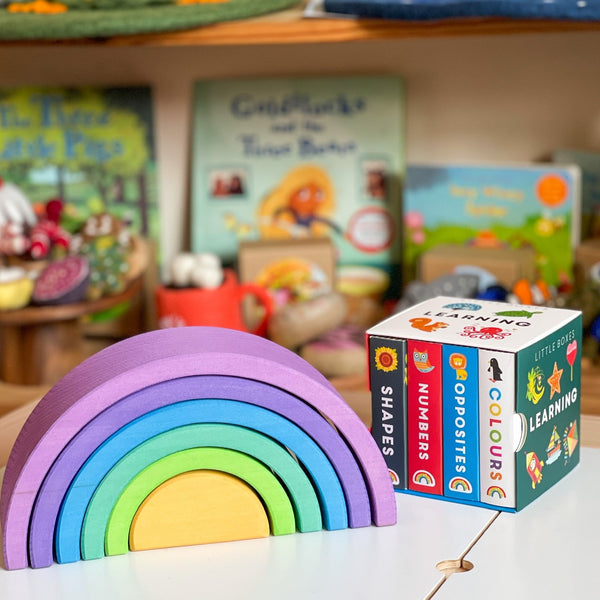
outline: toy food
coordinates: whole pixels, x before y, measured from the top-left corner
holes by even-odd
[[[347,305],[344,297],[340,294],[333,292],[304,301],[285,305],[275,312],[270,320],[268,330],[268,337],[273,341],[289,349],[294,349],[341,325],[345,320],[347,313]]]
[[[18,267],[9,267],[0,269],[0,310],[17,309],[28,305],[30,301],[34,285],[33,279],[29,277],[25,269]]]
[[[83,256],[71,256],[64,259],[50,263],[41,273],[35,283],[32,298],[37,305],[55,305],[71,303],[82,301],[85,297],[89,281],[90,271],[88,262]]]
[[[390,282],[389,275],[381,269],[369,266],[340,266],[337,272],[337,290],[342,293],[352,296],[380,298],[388,287]]]
[[[299,351],[299,355],[327,377],[341,377],[358,374],[362,372],[366,374],[367,362],[367,354],[365,342],[365,330],[352,325],[343,325],[304,345]]]
[[[32,258],[36,260],[44,258],[49,254],[53,246],[59,246],[66,250],[69,250],[70,240],[70,235],[60,226],[60,220],[63,207],[62,201],[58,199],[53,199],[48,201],[45,207],[45,217],[39,221],[31,228],[30,235],[30,246],[29,251]]]
[[[262,268],[254,278],[254,282],[270,292],[278,304],[282,305],[290,302],[307,300],[320,294],[331,291],[331,283],[329,278],[321,268],[313,262],[296,256],[285,256],[269,262]]]

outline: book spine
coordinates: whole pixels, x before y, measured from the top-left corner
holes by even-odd
[[[479,479],[479,413],[478,352],[476,348],[448,345],[443,345],[443,416],[444,462],[443,466],[444,478],[444,492],[446,496],[462,500],[478,501],[480,492]]]
[[[371,398],[372,404],[372,434],[386,461],[395,490],[405,490],[407,486],[406,429],[406,341],[401,339],[369,336],[368,344]]]
[[[480,500],[484,503],[507,508],[516,508],[515,461],[513,442],[513,418],[515,410],[515,354],[488,350],[479,350],[480,446]]]
[[[407,340],[407,368],[408,372],[407,403],[408,424],[407,435],[408,487],[411,490],[430,494],[443,495],[443,442],[442,419],[442,345],[437,343]]]

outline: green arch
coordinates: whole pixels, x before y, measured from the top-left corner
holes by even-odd
[[[207,469],[220,470],[239,477],[248,483],[263,497],[261,490],[270,495],[263,498],[271,524],[272,534],[277,535],[294,532],[297,522],[299,531],[316,531],[322,528],[321,510],[316,493],[309,479],[301,467],[284,448],[269,438],[243,427],[220,424],[194,424],[169,430],[141,444],[126,455],[113,467],[98,486],[87,509],[82,529],[81,545],[82,557],[88,559],[104,556],[109,521],[115,526],[114,516],[117,505],[130,486],[154,464],[172,456],[177,456],[168,463],[170,472],[150,471],[155,480],[149,481],[145,474],[143,480],[147,492],[139,501],[126,525],[128,534],[130,522],[139,505],[153,489],[168,479],[186,470]],[[189,464],[189,455],[184,454],[193,450],[202,451],[193,455],[193,464]],[[273,470],[286,487],[280,482],[264,465]],[[285,511],[282,507],[281,493],[285,496]],[[183,456],[188,462],[178,464]],[[210,467],[206,457],[210,457]],[[211,449],[203,446],[216,446]],[[208,455],[204,451],[213,451]]]
[[[129,533],[134,516],[144,499],[161,484],[179,474],[194,470],[213,470],[226,472],[243,480],[255,490],[265,505],[273,533],[277,535],[290,534],[296,531],[293,507],[282,485],[272,473],[260,462],[244,454],[234,451],[218,448],[195,448],[170,455],[154,463],[143,471],[128,484],[119,498],[112,511],[106,528],[105,543],[105,552],[107,556],[126,553],[129,549]]]

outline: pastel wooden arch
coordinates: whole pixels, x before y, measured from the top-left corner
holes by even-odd
[[[89,529],[84,525],[82,540],[82,554],[85,559],[128,553],[129,547],[129,533],[134,516],[144,499],[157,487],[174,476],[193,470],[212,470],[225,472],[240,478],[253,488],[263,500],[270,522],[272,534],[278,536],[296,532],[296,524],[293,505],[280,481],[260,462],[242,453],[219,448],[194,448],[169,455],[153,463],[130,480],[110,512],[110,516],[105,530]],[[92,503],[88,509],[91,522],[95,518],[92,512],[101,505]],[[93,550],[99,546],[103,551],[96,557]],[[103,534],[100,540],[95,536],[99,533]]]
[[[23,568],[28,565],[27,538],[33,506],[45,476],[61,451],[82,427],[102,411],[132,393],[167,380],[196,375],[225,375],[257,380],[283,389],[307,402],[331,421],[346,440],[361,468],[368,490],[373,520],[376,525],[390,525],[396,522],[396,505],[392,484],[382,455],[365,426],[326,379],[315,369],[294,353],[263,338],[233,330],[207,327],[188,327],[159,330],[129,338],[94,355],[67,374],[44,398],[30,416],[17,439],[7,465],[0,503],[0,516],[3,528],[5,565],[8,569]]]
[[[58,562],[73,562],[80,559],[79,543],[87,508],[106,479],[113,495],[104,495],[103,504],[106,510],[115,502],[114,491],[124,487],[123,470],[128,467],[127,476],[131,478],[136,473],[167,453],[191,447],[210,446],[230,448],[249,454],[268,465],[276,472],[285,485],[301,477],[305,482],[302,493],[295,487],[290,490],[292,498],[308,497],[308,507],[298,501],[293,503],[304,510],[298,517],[300,531],[313,530],[316,524],[310,524],[310,519],[317,519],[311,514],[316,510],[319,516],[318,529],[322,526],[321,514],[330,515],[333,523],[343,528],[342,516],[346,514],[343,494],[333,471],[317,445],[301,430],[281,417],[262,408],[233,401],[215,400],[199,400],[179,403],[154,412],[113,436],[94,453],[76,476],[65,496],[55,531],[55,549]],[[159,421],[165,424],[163,433],[156,428],[151,438],[145,435],[143,427]],[[279,441],[297,455],[299,463],[271,437],[276,433]],[[216,423],[238,423],[229,426]],[[309,475],[315,480],[314,488]],[[305,465],[306,474],[300,466]]]
[[[353,528],[371,525],[371,515],[369,499],[363,476],[351,451],[345,441],[323,416],[308,404],[281,389],[256,381],[238,377],[201,375],[169,380],[138,391],[120,400],[95,417],[80,430],[58,456],[45,478],[35,501],[29,532],[29,558],[32,566],[37,568],[52,565],[54,535],[61,504],[74,478],[90,455],[110,436],[130,422],[151,411],[181,401],[203,398],[232,399],[265,408],[289,420],[306,432],[324,452],[338,476],[346,499],[348,524]]]

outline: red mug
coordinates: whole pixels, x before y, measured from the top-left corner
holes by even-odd
[[[160,328],[183,326],[208,326],[223,327],[243,331],[249,331],[242,314],[242,300],[248,295],[254,296],[262,307],[264,311],[264,315],[258,325],[250,333],[263,336],[266,334],[268,322],[273,310],[273,301],[270,295],[263,287],[250,283],[240,284],[233,270],[224,268],[224,280],[218,288],[209,289],[197,288],[173,288],[161,286],[157,287],[156,296],[158,323]]]

